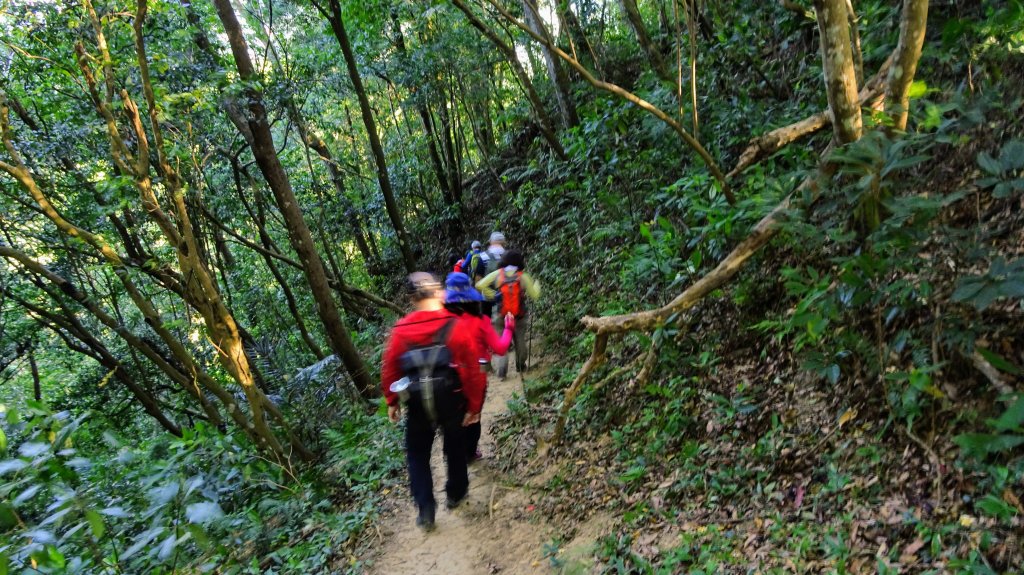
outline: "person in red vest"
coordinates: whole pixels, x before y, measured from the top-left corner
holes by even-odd
[[[528,316],[527,299],[536,300],[540,295],[540,285],[533,277],[525,272],[525,261],[522,253],[517,250],[509,250],[503,254],[498,268],[477,282],[476,286],[485,299],[493,301],[499,312],[494,317],[494,329],[502,334],[505,315],[511,314],[519,325],[524,325]],[[528,336],[521,328],[513,333],[513,347],[515,351],[517,372],[522,376],[526,371],[529,359],[527,342]],[[495,369],[499,378],[506,379],[508,366],[508,358],[500,356],[495,359]]]
[[[407,278],[407,288],[415,309],[399,320],[393,328],[382,358],[381,381],[390,420],[398,424],[405,406],[406,416],[405,444],[411,492],[418,508],[417,525],[427,531],[434,530],[436,509],[430,463],[432,445],[437,429],[442,431],[447,468],[446,507],[455,508],[467,497],[469,484],[463,428],[478,422],[487,379],[478,366],[478,330],[459,322],[456,316],[443,307],[444,292],[438,280],[427,272],[415,272]]]

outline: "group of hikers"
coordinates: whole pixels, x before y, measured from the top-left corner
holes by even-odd
[[[479,241],[473,241],[465,257],[450,256],[444,286],[431,272],[410,273],[405,284],[414,310],[396,322],[382,357],[382,385],[391,421],[397,424],[406,413],[405,444],[411,494],[418,508],[417,525],[426,531],[434,530],[437,503],[434,498],[430,459],[435,434],[440,429],[447,468],[446,507],[452,510],[464,501],[469,491],[468,464],[480,459],[481,413],[487,389],[487,374],[493,370],[501,380],[508,376],[508,350],[515,350],[517,372],[522,376],[528,368],[529,345],[523,329],[527,318],[527,300],[536,300],[540,294],[540,284],[525,271],[525,261],[521,251],[505,248],[506,240],[502,232],[491,233],[486,250]]]

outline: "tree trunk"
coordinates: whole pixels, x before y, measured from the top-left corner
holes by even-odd
[[[95,298],[91,298],[77,289],[71,282],[46,268],[22,252],[0,245],[0,256],[17,261],[28,271],[51,283],[67,296],[83,305],[104,325],[119,335],[131,347],[137,348],[150,358],[162,369],[169,368],[165,371],[195,398],[196,394],[189,379],[175,370],[150,348],[132,334],[119,322],[102,311],[95,302]],[[21,305],[65,328],[86,345],[94,349],[106,348],[84,328],[72,312],[59,317],[56,312],[40,308],[34,308],[29,302],[21,301]],[[119,378],[140,402],[144,409],[166,429],[177,436],[181,434],[180,428],[175,424],[166,418],[150,395],[127,377]],[[213,409],[211,421],[215,424],[220,422],[220,415]],[[116,366],[111,363],[108,370]]]
[[[451,186],[451,202],[450,207],[456,210],[456,221],[461,213],[462,191],[459,155],[456,149],[455,128],[451,116],[450,109],[456,108],[448,90],[441,90],[443,98],[442,104],[438,108],[441,131],[440,136],[448,174],[448,180]]]
[[[30,370],[33,382],[33,396],[36,402],[42,402],[42,397],[41,382],[38,367],[35,358],[34,347],[29,347],[28,352],[28,359],[30,366]]]
[[[313,150],[318,156],[326,168],[336,192],[338,200],[343,206],[345,213],[345,219],[351,224],[356,244],[369,269],[377,269],[377,262],[367,243],[362,225],[361,219],[351,205],[351,201],[347,196],[344,176],[334,160],[333,155],[324,140],[318,135],[310,130],[304,119],[293,102],[289,100],[285,104],[286,110],[291,120],[295,125],[301,139],[308,149]]]
[[[259,167],[274,195],[280,211],[286,222],[289,239],[299,259],[333,351],[337,354],[363,397],[370,398],[378,395],[377,388],[349,335],[348,330],[333,299],[323,264],[315,249],[311,235],[286,174],[277,156],[261,95],[250,87],[247,91],[249,112],[248,124],[253,140],[252,151]],[[213,0],[220,19],[224,26],[241,79],[246,82],[255,81],[256,75],[241,28],[229,0]]]
[[[603,78],[603,71],[599,61],[578,19],[572,9],[569,0],[556,0],[556,14],[559,19],[560,27],[566,31],[567,35],[574,58],[578,61],[583,62],[584,60],[580,58],[580,51],[585,47],[590,57],[591,63]]]
[[[548,74],[553,85],[563,127],[571,128],[580,124],[570,89],[568,77],[559,59],[547,45],[543,45],[542,49]],[[554,44],[553,40],[546,26],[538,13],[533,0],[521,0],[527,25],[537,34],[547,39],[549,44]]]
[[[409,86],[414,101],[414,105],[421,120],[427,141],[428,153],[444,202],[450,204],[454,203],[454,197],[451,192],[452,188],[446,173],[440,156],[438,152],[432,118],[428,108],[427,94],[416,86]],[[401,58],[405,61],[408,57],[405,39],[397,12],[392,11],[391,17],[395,32],[395,44]]]
[[[260,252],[269,270],[279,285],[286,300],[286,304],[299,332],[302,339],[316,358],[320,360],[326,356],[309,331],[304,321],[294,294],[283,274],[279,270],[273,258],[267,252]],[[258,190],[253,190],[256,195],[254,200],[255,210],[251,209],[245,199],[241,179],[241,168],[236,158],[231,157],[234,183],[241,202],[256,225],[261,242],[267,251],[276,251],[277,246],[273,243],[266,229],[267,225],[264,210],[264,204]]]
[[[740,156],[735,166],[726,176],[731,180],[747,168],[792,142],[815,132],[829,125],[832,118],[830,110],[827,109],[795,123],[775,129],[751,140]],[[891,62],[891,58],[882,65],[877,73],[864,84],[859,94],[859,105],[864,106],[868,105],[882,94],[884,87],[884,80],[887,75]]]
[[[440,155],[437,149],[435,132],[433,128],[433,120],[425,102],[421,99],[425,95],[413,95],[417,100],[416,106],[423,125],[428,147],[428,153],[445,203],[454,203],[455,199]]]
[[[606,91],[635,105],[653,115],[674,130],[690,148],[700,156],[721,186],[722,192],[730,204],[736,204],[736,199],[723,172],[709,152],[677,121],[656,106],[615,84],[598,79],[576,60],[553,44],[550,40],[532,30],[529,26],[518,20],[496,0],[484,0],[500,13],[503,18],[525,32],[538,42],[546,47],[576,70],[585,81],[595,88]]]
[[[411,244],[403,222],[401,212],[392,189],[382,146],[371,106],[361,79],[353,51],[342,19],[339,0],[329,0],[329,10],[321,10],[322,14],[327,18],[343,53],[347,69],[359,102],[362,116],[377,171],[377,177],[388,215],[396,234],[406,270],[410,273],[416,270],[416,262]],[[215,0],[220,3],[226,0]]]
[[[909,110],[909,90],[915,76],[918,63],[921,55],[927,24],[928,0],[904,0],[901,15],[899,41],[896,49],[894,62],[890,70],[886,95],[886,111],[892,117],[895,130],[906,130]]]
[[[853,5],[852,0],[845,0],[847,9],[847,15],[851,39],[851,49],[854,60],[854,64],[856,79],[858,86],[864,81],[863,70],[863,55],[859,30],[858,19]]]
[[[863,130],[855,68],[851,44],[848,14],[845,0],[814,0],[820,36],[824,80],[834,129],[834,140],[841,145],[860,139]]]
[[[478,30],[494,44],[505,56],[506,60],[520,83],[530,102],[540,130],[543,137],[557,157],[563,161],[569,159],[557,138],[554,124],[550,118],[542,101],[518,57],[516,50],[508,44],[493,30],[484,24],[469,8],[463,0],[451,0],[453,4],[466,16],[472,26]]]
[[[658,48],[650,38],[635,0],[620,0],[620,4],[629,25],[635,35],[640,46],[649,59],[652,68],[659,78],[667,82],[675,83]]]

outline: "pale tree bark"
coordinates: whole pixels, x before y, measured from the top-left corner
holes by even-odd
[[[643,51],[647,56],[652,68],[659,78],[667,82],[674,82],[664,58],[657,47],[651,39],[639,10],[636,0],[620,0],[620,5],[630,27],[633,31],[638,43]]]
[[[580,123],[570,89],[568,77],[558,57],[550,47],[555,42],[538,12],[534,0],[521,0],[526,22],[533,32],[546,39],[546,43],[541,45],[549,77],[553,85],[563,127],[572,128]]]
[[[513,47],[507,43],[492,29],[485,24],[472,12],[463,0],[451,0],[452,4],[462,12],[473,27],[479,31],[493,43],[504,55],[508,63],[527,96],[541,133],[548,145],[558,158],[564,161],[568,158],[556,135],[556,130],[553,122],[550,118],[542,101]]]
[[[252,134],[252,150],[260,170],[272,191],[279,209],[285,220],[289,239],[298,257],[332,349],[339,358],[361,394],[367,398],[374,397],[379,393],[349,334],[348,330],[332,297],[327,275],[286,173],[277,156],[265,108],[260,94],[253,87],[247,90],[249,114],[247,123]],[[212,0],[224,26],[240,77],[243,81],[252,82],[257,78],[242,30],[229,0]]]
[[[820,37],[821,52],[826,92],[831,112],[835,141],[839,144],[849,143],[860,138],[863,128],[851,41],[847,6],[845,0],[814,0]]]
[[[927,23],[928,0],[903,0],[899,39],[895,54],[895,60],[890,71],[886,93],[886,111],[892,117],[895,130],[906,130],[909,111],[909,91],[914,78],[923,47]]]
[[[851,48],[854,60],[854,65],[856,76],[856,80],[859,86],[863,81],[863,56],[859,31],[859,19],[856,14],[852,0],[845,0],[847,8],[847,16],[851,39]]]
[[[385,202],[385,207],[395,232],[406,270],[410,273],[416,270],[416,262],[410,240],[404,225],[402,215],[393,191],[382,146],[373,113],[342,18],[339,0],[326,0],[326,7],[317,2],[313,4],[328,21],[341,48],[351,82],[358,98],[361,113],[376,168],[378,183]],[[215,0],[219,3],[227,0]]]

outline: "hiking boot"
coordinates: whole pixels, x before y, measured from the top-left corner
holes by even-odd
[[[476,462],[483,458],[483,455],[478,448],[475,452],[467,457],[467,464],[471,464]]]
[[[463,502],[468,498],[468,493],[467,493],[458,498],[453,498],[450,496],[447,497],[446,502],[446,508],[449,510],[455,509]]]
[[[419,514],[416,520],[416,525],[425,532],[432,532],[435,528],[435,509],[432,505],[428,507],[424,507],[420,509]]]

